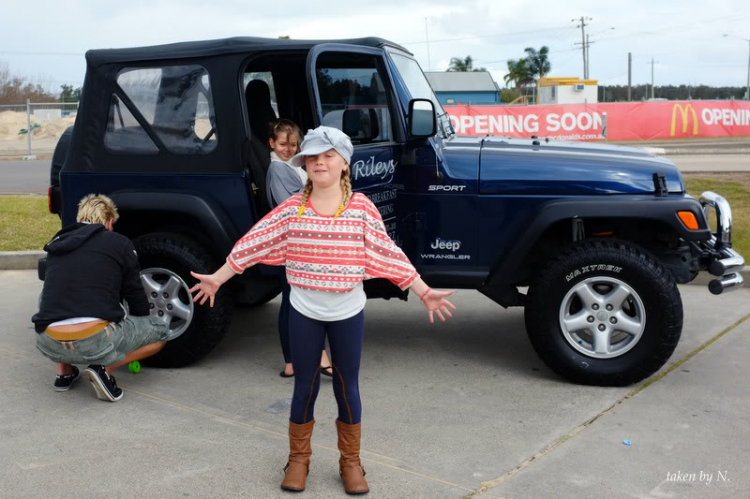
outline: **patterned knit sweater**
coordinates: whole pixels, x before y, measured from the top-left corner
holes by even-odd
[[[302,216],[298,218],[302,195],[297,193],[279,205],[258,222],[251,230],[236,243],[226,261],[238,274],[255,264],[285,266],[288,283],[299,288],[342,293],[350,291],[364,279],[377,278],[386,278],[403,290],[409,287],[420,276],[403,252],[387,235],[380,213],[370,199],[360,193],[355,193],[344,211],[337,217],[319,215],[309,201]]]

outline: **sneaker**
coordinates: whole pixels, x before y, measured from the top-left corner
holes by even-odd
[[[98,398],[105,401],[115,402],[121,399],[123,395],[123,391],[118,388],[114,377],[108,374],[103,365],[89,365],[84,374],[91,384],[95,391]]]
[[[56,375],[55,380],[53,386],[55,391],[60,391],[60,392],[69,390],[75,381],[79,379],[80,375],[80,371],[76,366],[72,366],[73,372],[72,374],[62,375]]]

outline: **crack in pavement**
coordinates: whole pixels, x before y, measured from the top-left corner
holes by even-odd
[[[481,487],[461,499],[470,499],[483,494],[487,495],[488,491],[514,476],[581,432],[600,418],[610,412],[617,406],[635,396],[646,388],[662,379],[675,369],[679,367],[712,344],[739,326],[748,319],[750,319],[749,313],[722,331],[712,338],[692,351],[680,360],[663,371],[645,382],[624,396],[609,407],[603,410],[568,433],[562,436],[536,453],[531,457],[500,477],[493,480],[481,482]]]

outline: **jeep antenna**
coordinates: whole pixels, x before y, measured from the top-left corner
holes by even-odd
[[[425,17],[425,25],[426,41],[427,51],[428,67],[428,71],[431,71],[430,50],[429,45],[428,24],[428,19],[429,18]]]

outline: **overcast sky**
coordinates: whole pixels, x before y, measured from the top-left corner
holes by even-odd
[[[416,57],[424,70],[446,70],[452,57],[473,56],[476,66],[486,67],[502,87],[508,59],[522,58],[524,47],[548,45],[552,67],[551,76],[582,76],[581,32],[573,18],[588,17],[586,31],[593,43],[590,48],[590,77],[604,84],[627,84],[627,52],[633,53],[633,84],[650,83],[652,57],[656,84],[698,84],[744,86],[747,80],[748,58],[750,31],[750,0],[627,1],[611,7],[609,2],[588,0],[517,2],[503,2],[496,0],[385,0],[366,2],[343,0],[314,1],[166,0],[132,0],[115,2],[100,0],[32,1],[2,0],[4,16],[0,17],[0,57],[16,75],[47,83],[57,91],[62,83],[81,85],[85,70],[83,54],[88,49],[139,46],[191,40],[249,36],[319,39],[377,36],[405,45]]]

